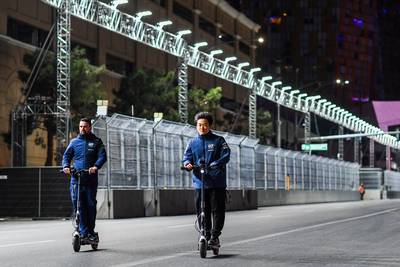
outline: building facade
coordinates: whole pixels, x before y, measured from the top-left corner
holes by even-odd
[[[373,100],[397,100],[400,96],[398,92],[400,67],[398,67],[398,60],[400,55],[398,51],[399,35],[398,18],[400,2],[396,1],[375,0],[367,1],[346,1],[302,0],[296,1],[284,0],[266,1],[238,0],[229,0],[230,4],[239,10],[243,10],[248,17],[261,25],[260,33],[267,36],[264,49],[256,50],[263,55],[256,58],[261,60],[258,65],[263,66],[263,70],[284,83],[311,95],[318,95],[345,109],[366,121],[376,124],[372,103]],[[312,127],[314,133],[321,135],[338,134],[337,125],[330,124],[325,121],[319,121],[319,128]],[[367,138],[363,138],[364,163],[368,165],[369,143]],[[376,154],[375,158],[382,158],[383,147],[377,146],[375,150]],[[351,143],[344,148],[348,148],[351,155],[353,147]]]
[[[180,30],[189,29],[193,33],[186,38],[189,44],[205,41],[209,43],[208,50],[221,49],[225,52],[222,56],[226,57],[234,55],[242,62],[246,61],[254,64],[256,55],[255,41],[260,26],[232,7],[226,1],[214,0],[130,0],[128,4],[122,5],[118,8],[125,13],[132,14],[149,9],[154,15],[142,19],[152,24],[165,20],[170,20],[174,23],[164,29],[173,33]],[[56,14],[54,9],[39,0],[2,0],[0,4],[0,72],[0,131],[3,137],[0,141],[0,154],[5,155],[0,158],[0,166],[10,166],[10,151],[11,111],[21,98],[21,82],[18,77],[18,70],[26,68],[22,61],[24,54],[33,52],[42,45],[51,27],[56,22]],[[107,70],[102,79],[102,83],[108,93],[108,99],[112,100],[112,89],[118,89],[121,78],[136,68],[149,68],[164,72],[177,69],[178,60],[174,57],[82,20],[72,17],[71,47],[79,46],[85,48],[88,59],[94,65],[105,65]],[[222,106],[234,110],[247,96],[247,90],[210,76],[202,72],[189,68],[188,82],[190,87],[211,88],[217,86],[221,86],[223,90]],[[43,165],[45,156],[43,151],[46,144],[41,144],[42,149],[34,143],[35,137],[28,137],[27,144],[27,165]],[[33,133],[45,137],[45,130]]]

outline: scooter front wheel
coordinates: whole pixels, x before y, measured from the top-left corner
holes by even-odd
[[[201,258],[205,258],[207,254],[207,243],[205,239],[204,240],[200,240],[199,242],[199,246],[200,256]]]
[[[75,252],[79,252],[80,251],[81,243],[80,237],[78,235],[74,235],[76,236],[73,236],[72,245],[73,245],[73,249]]]

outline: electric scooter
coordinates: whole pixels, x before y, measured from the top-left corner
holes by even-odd
[[[97,232],[94,233],[95,237],[94,241],[87,238],[83,238],[80,234],[79,228],[80,220],[80,210],[79,212],[80,206],[80,189],[81,175],[84,173],[88,173],[88,170],[82,169],[83,170],[78,170],[74,168],[71,168],[71,176],[74,176],[77,180],[77,184],[74,190],[76,190],[75,193],[78,192],[76,195],[77,195],[76,205],[75,216],[73,223],[74,230],[72,236],[72,243],[73,249],[75,252],[79,252],[82,245],[91,245],[91,246],[93,250],[97,250],[98,248],[99,241],[99,237]]]
[[[200,208],[200,213],[197,218],[195,224],[195,229],[199,232],[198,249],[200,253],[200,258],[205,258],[207,254],[207,250],[212,250],[214,255],[217,256],[219,253],[219,246],[209,246],[208,241],[206,237],[206,231],[205,227],[206,223],[205,214],[205,208],[204,185],[206,166],[204,160],[200,160],[200,165],[194,165],[192,170],[196,169],[200,170],[202,185],[201,189]],[[183,170],[190,171],[183,166],[180,168]],[[197,226],[198,221],[199,222],[200,230]]]

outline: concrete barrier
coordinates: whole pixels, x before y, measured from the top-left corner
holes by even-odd
[[[99,189],[97,196],[97,218],[107,219],[112,218],[116,219],[119,218],[124,218],[145,217],[145,210],[143,204],[143,190],[127,189],[112,189],[109,194],[106,189]]]
[[[393,199],[400,198],[400,192],[396,191],[388,191],[386,195],[388,199]]]
[[[386,194],[383,194],[383,191],[379,189],[366,189],[365,192],[364,196],[364,200],[373,200],[386,199]]]
[[[244,210],[257,209],[258,207],[258,197],[257,190],[251,190],[246,189],[242,190],[228,190],[227,198],[228,196],[226,208],[227,211]]]
[[[112,189],[108,196],[107,189],[98,189],[97,202],[98,211],[97,218],[128,218],[148,216],[165,216],[191,214],[195,214],[194,197],[194,190],[190,189],[158,189],[154,190],[150,189],[141,190],[127,189]],[[231,211],[236,210],[240,210],[257,209],[257,190],[229,190],[227,202],[227,210]]]
[[[267,206],[295,204],[322,203],[327,202],[352,201],[360,200],[359,193],[356,191],[297,191],[275,190],[258,190],[258,207]]]

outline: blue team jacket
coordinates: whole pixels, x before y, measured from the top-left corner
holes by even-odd
[[[74,166],[77,170],[86,169],[95,166],[99,169],[103,166],[107,159],[106,152],[102,140],[94,135],[93,133],[88,133],[90,134],[84,135],[79,134],[76,138],[72,139],[70,143],[64,153],[62,162],[63,168],[70,167],[71,161],[74,160]],[[98,186],[98,173],[94,174],[86,174],[81,177],[81,184],[84,185]],[[71,177],[71,183],[74,184],[76,183],[76,177]]]
[[[182,161],[184,166],[190,163],[196,165],[200,165],[200,161],[204,160],[207,167],[205,178],[205,188],[226,188],[226,165],[229,161],[230,157],[230,149],[223,137],[216,135],[210,131],[210,132],[205,135],[198,135],[190,141],[185,151],[183,160]],[[200,171],[195,169],[192,176],[193,185],[196,189],[200,189],[202,185]]]

